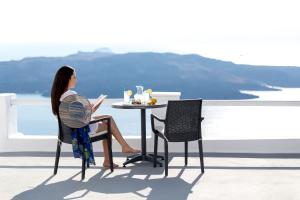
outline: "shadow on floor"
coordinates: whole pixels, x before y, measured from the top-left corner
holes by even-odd
[[[83,198],[90,192],[100,193],[105,195],[114,194],[120,194],[129,195],[127,197],[134,195],[138,198],[145,198],[150,200],[159,199],[166,199],[179,200],[186,199],[191,192],[196,183],[200,180],[203,174],[199,174],[190,184],[181,178],[185,168],[183,167],[176,177],[164,178],[160,178],[154,179],[149,177],[153,175],[163,174],[163,168],[157,169],[154,174],[149,173],[149,171],[137,166],[130,169],[129,173],[119,175],[107,174],[103,169],[97,174],[85,182],[74,180],[75,176],[80,176],[80,172],[71,177],[66,180],[53,183],[47,183],[55,176],[51,176],[36,187],[32,189],[23,192],[15,196],[13,200],[45,199],[43,200],[52,199],[76,199]],[[142,179],[133,177],[136,175],[144,175]],[[73,194],[77,191],[76,195]]]

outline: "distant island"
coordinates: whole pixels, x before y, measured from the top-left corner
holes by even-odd
[[[239,91],[244,90],[253,90],[260,91],[277,90],[266,86],[287,87],[300,87],[300,68],[293,66],[265,66],[241,65],[231,62],[208,58],[194,54],[183,55],[171,53],[162,53],[148,52],[117,54],[110,51],[104,48],[94,52],[79,52],[75,54],[63,57],[35,57],[25,58],[21,60],[0,62],[0,92],[12,92],[26,94],[38,93],[46,96],[50,95],[51,86],[54,75],[58,68],[63,65],[70,65],[76,68],[78,79],[78,84],[76,90],[81,94],[90,98],[95,98],[101,93],[108,94],[109,98],[121,98],[123,89],[131,89],[135,91],[135,85],[142,85],[146,88],[151,88],[155,91],[180,91],[183,98],[224,99],[249,99],[257,97],[249,94],[244,94]]]

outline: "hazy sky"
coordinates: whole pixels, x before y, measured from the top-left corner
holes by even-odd
[[[36,56],[47,55],[51,56],[66,55],[81,50],[92,50],[99,47],[108,47],[116,52],[139,51],[150,51],[188,53],[195,53],[209,57],[232,61],[238,63],[278,65],[293,65],[300,66],[300,0],[294,0],[150,0],[25,0],[0,0],[0,60],[16,59],[28,56]]]

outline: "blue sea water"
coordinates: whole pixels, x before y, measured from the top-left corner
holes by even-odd
[[[18,131],[26,135],[57,135],[58,131],[57,119],[52,113],[50,104],[48,105],[18,105],[17,108],[18,120]],[[123,135],[132,136],[136,136],[140,135],[140,110],[133,110],[117,109],[113,108],[108,104],[102,104],[94,115],[108,114],[112,115],[118,126],[120,130]],[[17,95],[18,99],[50,99],[39,95],[33,94],[28,95]],[[151,134],[150,119],[150,111],[146,111],[146,120],[147,134]]]
[[[205,118],[202,128],[203,139],[264,139],[300,139],[300,132],[299,119],[300,107],[286,106],[220,106],[204,106],[202,111]],[[57,122],[51,111],[50,105],[17,105],[18,115],[18,131],[28,135],[57,135]],[[109,114],[113,116],[122,134],[126,136],[140,136],[140,114],[139,110],[134,110],[114,109],[108,104],[103,104],[99,109],[96,114]],[[251,91],[251,93],[260,96],[259,100],[293,100],[300,101],[300,88],[296,89],[284,89],[281,91],[255,92]],[[17,95],[17,98],[32,98],[37,99],[46,98],[39,95]],[[150,118],[150,111],[147,111],[147,134],[151,135]],[[248,90],[244,92],[250,93]]]

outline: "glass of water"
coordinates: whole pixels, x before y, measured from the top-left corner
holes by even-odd
[[[124,102],[126,103],[130,103],[130,96],[132,95],[132,91],[130,90],[124,90]]]

